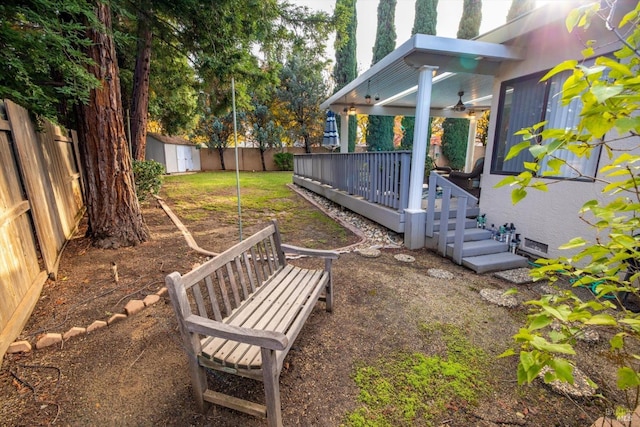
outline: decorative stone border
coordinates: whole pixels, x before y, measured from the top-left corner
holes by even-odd
[[[107,321],[101,320],[95,320],[86,327],[80,327],[76,326],[72,327],[64,333],[46,333],[39,336],[35,343],[35,348],[40,349],[52,346],[56,344],[63,344],[72,338],[78,336],[91,333],[125,319],[160,301],[161,297],[167,293],[167,288],[163,287],[157,293],[148,295],[142,300],[131,300],[124,306],[124,313],[117,313],[112,315]],[[26,340],[16,341],[9,345],[6,354],[24,353],[32,351],[32,344]]]

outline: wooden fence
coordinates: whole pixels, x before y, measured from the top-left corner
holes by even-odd
[[[0,104],[0,364],[9,345],[20,333],[27,321],[38,299],[44,283],[48,276],[55,278],[61,253],[66,243],[74,232],[85,210],[77,135],[74,130],[67,136],[57,127],[46,121],[35,124],[26,110],[10,101],[6,100]]]

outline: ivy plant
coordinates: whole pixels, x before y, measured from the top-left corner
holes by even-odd
[[[621,46],[612,56],[596,57],[592,65],[587,66],[585,61],[568,60],[556,66],[544,76],[543,80],[568,71],[569,75],[562,88],[561,101],[564,105],[579,97],[581,103],[580,121],[574,129],[548,129],[543,122],[519,131],[524,140],[509,151],[507,159],[514,157],[523,150],[529,150],[535,160],[524,164],[525,172],[503,179],[497,186],[512,186],[512,203],[520,202],[530,190],[546,191],[558,182],[539,179],[547,174],[557,176],[560,168],[566,165],[559,150],[567,150],[579,156],[595,155],[596,150],[602,150],[600,172],[592,180],[602,183],[602,193],[598,200],[587,200],[577,215],[594,230],[593,237],[576,237],[561,247],[570,251],[570,256],[553,259],[540,259],[532,273],[534,279],[545,279],[553,283],[560,279],[568,281],[574,287],[527,302],[532,309],[525,324],[514,337],[516,347],[506,351],[503,356],[517,355],[519,359],[517,377],[520,384],[532,382],[545,368],[544,381],[560,380],[574,383],[574,366],[571,359],[576,352],[575,340],[589,328],[607,330],[609,357],[617,372],[617,387],[626,397],[625,405],[617,407],[615,413],[633,411],[639,404],[640,376],[640,315],[627,309],[623,303],[625,298],[640,297],[637,285],[640,271],[629,266],[640,266],[640,154],[638,147],[640,132],[640,55],[639,4],[618,22],[612,22],[610,9],[601,8],[600,1],[574,9],[565,21],[569,32],[589,26],[599,19],[620,38]],[[574,290],[579,286],[590,286],[596,297],[581,299]],[[590,40],[583,51],[584,58],[593,58],[595,42]],[[550,171],[541,173],[543,160]],[[604,5],[614,8],[616,1]]]

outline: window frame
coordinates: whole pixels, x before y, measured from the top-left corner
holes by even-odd
[[[500,86],[498,109],[495,128],[490,173],[494,175],[515,176],[526,170],[523,165],[518,171],[512,171],[504,170],[504,161],[503,159],[499,169],[498,165],[500,158],[504,159],[514,143],[509,146],[506,145],[507,133],[510,132],[514,133],[522,129],[506,129],[505,136],[501,135],[501,130],[505,116],[505,106],[508,88],[516,84],[528,81],[534,81],[538,84],[544,85],[544,93],[542,102],[543,108],[540,108],[539,117],[534,122],[525,126],[530,126],[545,121],[550,114],[547,110],[551,93],[552,79],[540,83],[540,79],[549,71],[547,70],[529,74],[512,79],[503,81]],[[543,179],[586,182],[594,182],[598,171],[598,167],[602,150],[598,150],[595,154],[596,158],[592,172],[594,176],[580,176],[576,177],[536,174],[536,178]],[[540,129],[542,130],[548,127],[547,124]],[[510,120],[511,111],[506,119]],[[533,155],[529,159],[533,161]]]

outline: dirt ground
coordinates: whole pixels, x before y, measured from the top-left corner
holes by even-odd
[[[372,363],[383,356],[388,358],[400,351],[417,351],[432,355],[442,351],[441,343],[422,339],[418,324],[439,322],[453,324],[466,331],[470,340],[494,357],[505,350],[527,313],[523,306],[511,309],[491,305],[479,297],[480,288],[508,289],[515,286],[492,275],[478,275],[424,250],[386,249],[379,258],[366,258],[356,253],[344,253],[334,265],[336,299],[333,313],[326,313],[321,305],[314,311],[290,353],[281,377],[282,408],[286,426],[340,426],[347,413],[358,407],[358,390],[351,377],[357,363]],[[75,337],[59,345],[17,355],[6,355],[0,371],[0,426],[66,425],[75,426],[121,425],[264,426],[267,421],[215,406],[202,415],[192,400],[186,353],[182,348],[175,317],[166,295],[160,302],[126,319],[89,334]],[[94,249],[83,235],[83,226],[64,252],[57,281],[48,281],[21,338],[33,342],[44,332],[63,333],[75,326],[85,327],[96,320],[106,320],[114,313],[121,313],[126,302],[158,291],[164,284],[164,276],[173,271],[185,272],[205,257],[189,249],[181,233],[155,202],[144,205],[144,216],[154,238],[138,247],[115,250]],[[601,401],[578,401],[556,394],[540,382],[520,388],[515,381],[516,359],[494,359],[490,368],[491,394],[483,397],[477,406],[460,407],[452,405],[435,424],[445,426],[588,426],[607,411]],[[606,338],[595,344],[577,344],[586,356],[578,357],[577,364],[600,385],[602,394],[613,400],[610,374],[599,356],[607,347]],[[220,229],[214,216],[197,224],[187,224],[200,246],[217,252],[236,242],[236,228]],[[349,234],[346,241],[322,234],[324,230],[301,224],[282,238],[288,243],[298,244],[319,239],[327,249],[357,242],[357,236]],[[215,374],[210,378],[221,388],[264,403],[261,383]],[[539,284],[519,285],[519,302],[539,296]],[[429,268],[441,268],[453,273],[455,279],[446,281],[433,278],[426,273]],[[403,263],[392,257],[399,252],[415,256],[415,263]],[[257,224],[245,230],[247,234],[261,227]],[[118,271],[119,281],[114,280],[113,265]]]

